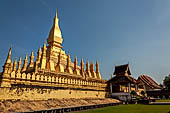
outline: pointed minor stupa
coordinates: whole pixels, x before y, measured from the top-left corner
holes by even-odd
[[[27,67],[28,59],[28,57],[27,52],[24,60],[24,63],[22,68],[22,72],[26,71]]]
[[[80,73],[78,69],[77,62],[77,56],[75,56],[74,65],[73,73],[77,75],[80,75]]]
[[[84,65],[83,58],[81,58],[80,69],[80,73],[84,78]]]
[[[86,75],[86,77],[92,77],[91,74],[89,67],[89,63],[87,58],[86,67],[86,71],[85,69]]]
[[[3,72],[6,73],[10,73],[11,71],[11,47],[10,47],[6,61],[3,67]]]
[[[96,62],[96,75],[98,79],[101,79],[101,75],[99,69],[99,64],[97,60]]]
[[[64,68],[62,64],[61,63],[61,50],[58,56],[58,62],[56,67],[56,71],[59,72],[64,72]]]
[[[29,68],[33,68],[34,66],[34,55],[33,50],[32,50],[30,58],[29,67]]]
[[[14,63],[13,67],[13,71],[16,71],[17,69],[17,59],[16,57]]]
[[[40,61],[40,68],[44,70],[45,68],[46,70],[46,43],[44,42],[43,46],[42,53]]]
[[[70,66],[71,61],[70,54],[71,53],[68,53],[67,58],[67,64],[65,70],[65,72],[72,74],[73,74],[73,72]]]

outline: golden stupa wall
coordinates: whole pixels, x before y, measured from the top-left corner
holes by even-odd
[[[34,60],[35,58],[33,50],[29,58],[29,63],[28,60],[28,56],[26,53],[24,60],[20,57],[18,63],[15,58],[14,64],[11,58],[12,49],[10,48],[6,61],[3,67],[3,71],[0,75],[0,100],[20,99],[21,100],[43,100],[59,98],[104,98],[106,94],[106,81],[101,79],[101,76],[99,70],[99,65],[96,61],[96,70],[94,70],[94,65],[92,61],[89,67],[88,59],[86,65],[86,69],[84,69],[84,63],[82,58],[81,60],[80,67],[77,62],[77,58],[76,56],[74,62],[71,61],[70,54],[66,54],[61,45],[63,40],[60,29],[58,23],[57,13],[54,19],[54,23],[50,31],[49,36],[47,39],[48,46],[46,48],[46,43],[44,42],[43,48],[39,48],[37,54],[35,62]]]
[[[36,100],[58,98],[91,98],[104,98],[105,96],[105,84],[101,82],[97,81],[85,80],[79,77],[78,78],[74,78],[69,75],[59,74],[54,74],[44,73],[40,74],[40,73],[35,74],[35,73],[30,74],[20,73],[15,74],[15,72],[10,73],[10,78],[3,78],[3,80],[1,84],[2,85],[0,89],[0,100],[20,99],[21,100]]]

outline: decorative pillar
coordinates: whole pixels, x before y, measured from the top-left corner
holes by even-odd
[[[27,67],[27,61],[28,63],[27,58],[27,53],[24,60],[23,69],[22,67],[22,72],[26,71]]]
[[[41,53],[41,47],[38,49],[37,56],[36,60],[37,64],[40,63],[42,51]]]
[[[97,79],[96,74],[94,70],[94,67],[93,60],[90,65],[90,69],[91,75],[92,77]]]
[[[10,68],[11,66],[10,71],[11,73],[13,70],[13,59],[11,62]]]
[[[34,55],[32,50],[30,58],[29,68],[33,68],[34,66]]]
[[[70,54],[68,52],[67,59],[67,63],[66,67],[65,72],[72,74],[73,74],[72,70],[70,66]]]
[[[41,69],[44,70],[46,69],[46,45],[44,41],[42,56],[41,57]]]
[[[22,72],[21,71],[21,66],[22,62],[21,59],[21,55],[19,59],[17,72],[18,73]]]
[[[41,58],[42,51],[41,53],[41,47],[40,47],[37,53],[37,56],[35,66],[35,71],[37,74],[39,66]]]
[[[101,75],[99,69],[99,64],[96,60],[96,75],[98,79],[101,79]]]
[[[10,47],[6,61],[3,67],[3,73],[6,74],[10,74],[11,72],[11,49]],[[6,76],[7,78],[7,75]]]
[[[80,74],[77,67],[77,57],[75,55],[74,66],[73,73],[77,75],[81,75]]]
[[[52,71],[55,71],[53,59],[52,61],[50,56],[47,62],[47,67],[46,68]]]
[[[61,50],[58,56],[58,62],[56,67],[56,71],[59,72],[64,72],[64,68],[62,64],[61,63]]]
[[[84,78],[84,65],[83,58],[81,58],[81,62],[80,64],[81,70],[80,68],[80,73]]]
[[[90,73],[88,60],[87,58],[86,67],[86,77],[91,77],[91,73]]]
[[[13,67],[13,71],[16,71],[17,65],[17,59],[16,57],[14,63]]]

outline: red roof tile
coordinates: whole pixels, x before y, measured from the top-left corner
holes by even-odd
[[[161,87],[150,77],[146,75],[141,75],[138,77],[137,83],[138,81],[138,83],[143,82],[150,87],[156,89],[161,89]]]

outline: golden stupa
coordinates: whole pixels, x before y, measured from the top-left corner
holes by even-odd
[[[3,67],[3,71],[0,75],[0,100],[11,99],[35,100],[39,99],[43,100],[55,98],[85,98],[89,97],[96,98],[104,98],[106,93],[106,81],[101,79],[101,75],[99,69],[99,64],[96,60],[96,70],[94,70],[94,65],[92,61],[89,66],[88,59],[86,65],[86,70],[84,67],[83,57],[81,60],[80,66],[78,65],[76,55],[73,63],[70,57],[70,53],[66,54],[61,45],[63,41],[61,31],[59,25],[59,20],[57,16],[57,10],[56,15],[54,19],[53,25],[48,36],[47,40],[48,46],[44,41],[43,48],[39,47],[37,54],[35,62],[34,60],[35,58],[33,50],[31,53],[29,63],[28,62],[28,55],[26,54],[23,62],[20,56],[18,63],[16,59],[13,61],[11,58],[11,54],[12,50],[10,49],[5,63]]]

